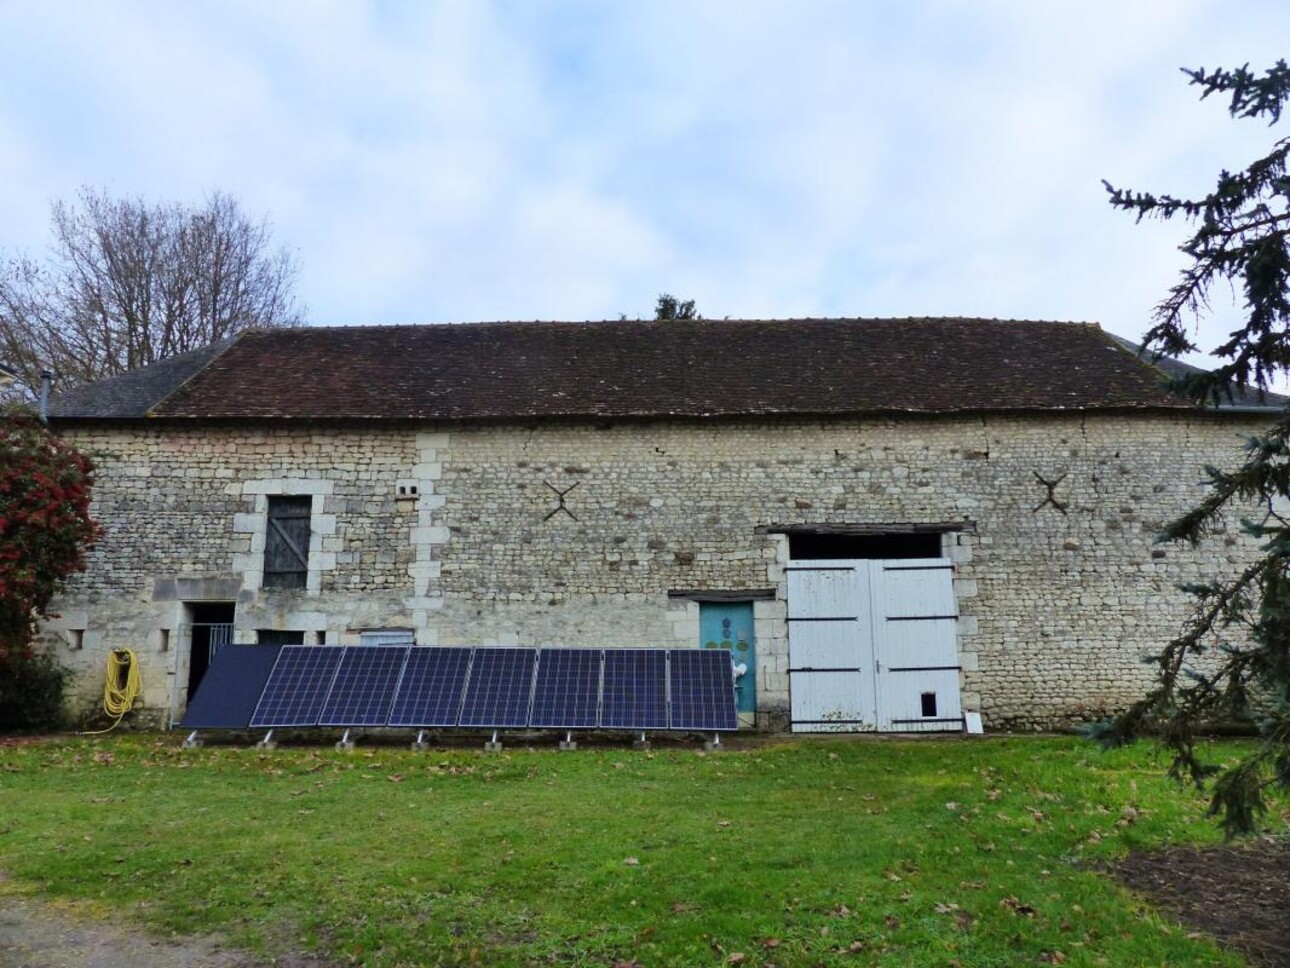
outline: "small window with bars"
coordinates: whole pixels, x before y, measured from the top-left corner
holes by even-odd
[[[305,589],[307,582],[309,549],[311,529],[312,497],[306,496],[272,496],[268,498],[267,524],[264,557],[264,588]]]

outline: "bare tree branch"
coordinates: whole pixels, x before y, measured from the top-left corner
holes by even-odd
[[[117,198],[85,187],[74,202],[55,202],[51,209],[52,246],[45,261],[19,255],[0,265],[0,357],[18,373],[18,385],[30,396],[38,391],[41,370],[51,368],[65,387],[120,373],[221,340],[244,328],[300,325],[305,313],[293,294],[299,267],[290,251],[273,248],[271,224],[246,217],[233,197],[216,191],[197,208],[174,203],[150,204],[139,198]]]

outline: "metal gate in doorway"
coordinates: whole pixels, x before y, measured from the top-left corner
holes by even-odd
[[[192,641],[199,644],[204,638],[206,642],[206,665],[213,661],[219,650],[225,646],[231,644],[233,635],[233,625],[229,623],[193,623],[191,627]]]

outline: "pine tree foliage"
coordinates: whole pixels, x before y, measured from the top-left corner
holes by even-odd
[[[1259,508],[1260,513],[1242,520],[1242,529],[1259,543],[1262,555],[1236,575],[1188,587],[1196,604],[1181,633],[1153,658],[1157,680],[1149,693],[1117,718],[1095,725],[1090,733],[1107,747],[1123,744],[1153,732],[1172,753],[1171,776],[1200,785],[1211,784],[1210,810],[1230,837],[1256,831],[1268,807],[1267,794],[1275,787],[1290,789],[1290,519],[1283,515],[1290,489],[1290,415],[1283,415],[1271,429],[1247,441],[1244,462],[1234,470],[1207,469],[1210,487],[1205,499],[1167,526],[1159,540],[1195,543],[1223,528],[1238,509]],[[1243,294],[1244,321],[1215,352],[1224,362],[1211,373],[1189,378],[1183,386],[1199,401],[1222,401],[1234,383],[1266,387],[1273,377],[1290,371],[1290,179],[1287,174],[1290,139],[1282,138],[1262,157],[1240,172],[1221,171],[1214,191],[1198,199],[1186,199],[1106,186],[1113,206],[1142,218],[1183,219],[1196,227],[1181,249],[1190,258],[1177,283],[1157,307],[1145,344],[1169,356],[1196,349],[1188,334],[1207,311],[1213,286],[1227,284]],[[1231,118],[1278,121],[1290,95],[1290,69],[1282,60],[1259,76],[1245,66],[1232,70],[1184,70],[1203,98],[1225,96]],[[1216,725],[1236,722],[1256,725],[1262,741],[1236,764],[1226,767],[1207,761],[1197,746],[1201,734]]]
[[[655,314],[655,320],[678,320],[703,319],[697,313],[695,300],[679,300],[669,293],[660,293],[656,301]]]

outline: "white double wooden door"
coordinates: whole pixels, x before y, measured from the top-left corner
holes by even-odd
[[[962,723],[952,562],[944,559],[796,560],[787,566],[791,720],[793,731],[941,731],[962,729]]]

